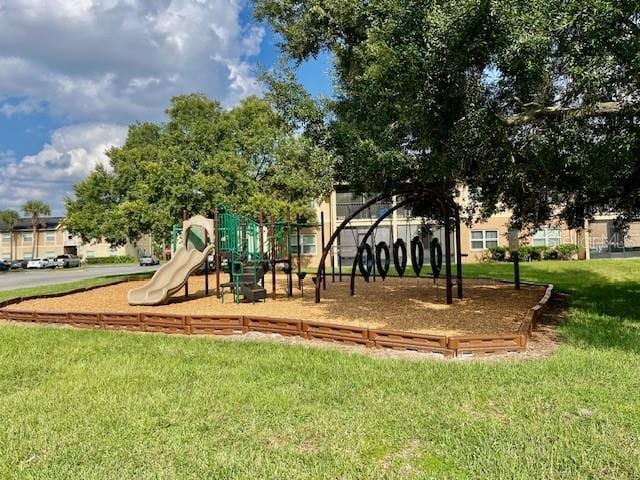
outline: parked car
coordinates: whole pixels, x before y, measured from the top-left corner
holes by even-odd
[[[6,271],[10,269],[10,262],[8,266],[7,263],[3,261],[0,261],[0,271]]]
[[[13,261],[12,260],[10,267],[12,270],[19,269],[23,269],[27,268],[28,262],[28,260],[24,259],[17,259]]]
[[[80,260],[77,256],[69,254],[64,254],[56,257],[55,261],[57,267],[64,268],[80,267]]]
[[[139,258],[139,265],[142,266],[149,266],[158,265],[159,263],[159,259],[153,255],[144,255]]]
[[[43,258],[39,259],[32,259],[28,261],[27,265],[27,269],[36,269],[53,268],[55,267],[55,263],[46,258]]]

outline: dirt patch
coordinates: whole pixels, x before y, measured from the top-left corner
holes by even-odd
[[[314,302],[313,284],[307,278],[304,298],[296,287],[292,298],[286,297],[286,276],[277,276],[277,300],[268,299],[265,303],[249,304],[234,304],[231,295],[227,295],[224,303],[212,296],[204,296],[204,277],[192,277],[189,282],[190,298],[185,298],[182,292],[174,296],[169,304],[153,307],[129,306],[126,300],[128,290],[144,285],[145,281],[124,283],[55,298],[29,300],[12,306],[9,308],[32,311],[65,312],[144,312],[182,314],[253,315],[320,321],[364,327],[446,335],[461,335],[503,333],[517,333],[525,312],[537,303],[544,293],[544,288],[528,286],[517,292],[512,285],[490,281],[465,281],[464,286],[464,300],[455,299],[453,305],[446,305],[444,283],[436,284],[429,278],[388,278],[384,281],[366,283],[359,277],[356,282],[356,296],[350,296],[348,281],[332,283],[329,277],[320,305]],[[211,294],[215,293],[215,276],[210,277]],[[271,294],[271,282],[267,280],[267,289]]]

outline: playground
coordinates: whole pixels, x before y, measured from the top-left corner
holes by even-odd
[[[34,299],[14,305],[13,309],[29,311],[62,312],[105,312],[136,313],[147,312],[182,315],[248,315],[317,321],[361,327],[443,335],[472,335],[498,333],[517,333],[527,310],[535,305],[544,294],[544,288],[527,286],[517,291],[509,284],[487,280],[465,281],[465,298],[450,305],[444,304],[444,286],[434,284],[430,278],[391,278],[367,283],[361,278],[357,279],[358,296],[352,298],[345,283],[332,283],[329,279],[322,303],[315,304],[310,282],[303,298],[297,284],[292,297],[287,296],[287,276],[280,273],[277,277],[277,298],[258,303],[237,303],[229,301],[223,303],[213,295],[205,296],[204,276],[191,277],[189,281],[190,296],[186,299],[183,294],[177,294],[166,304],[153,307],[129,305],[126,300],[128,290],[145,286],[145,281],[128,282],[55,298]],[[215,281],[209,286],[214,292]]]
[[[327,236],[322,212],[319,225],[297,221],[276,222],[272,216],[268,221],[262,212],[254,218],[239,215],[223,207],[208,215],[183,216],[183,223],[173,227],[173,257],[147,281],[131,281],[50,298],[26,298],[7,306],[1,313],[10,320],[68,324],[98,328],[193,334],[238,334],[255,331],[382,348],[407,349],[455,356],[527,351],[527,340],[551,297],[553,286],[521,284],[516,274],[516,283],[482,279],[463,279],[459,239],[459,213],[454,202],[433,190],[404,192],[406,198],[378,216],[359,239],[355,256],[343,271],[343,259],[339,256],[337,273],[333,245],[359,211],[354,211]],[[376,241],[376,229],[396,209],[406,205],[438,218],[445,236],[420,233],[405,239],[399,237]],[[314,272],[302,267],[301,230],[320,229],[322,255]],[[390,194],[380,194],[368,203],[372,204]],[[425,202],[436,209],[424,211]]]

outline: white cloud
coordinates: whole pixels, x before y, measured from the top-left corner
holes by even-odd
[[[162,120],[171,97],[183,93],[200,92],[219,100],[226,106],[232,106],[246,96],[261,92],[250,60],[260,52],[264,29],[254,25],[243,25],[239,17],[248,0],[0,0],[0,114],[8,118],[37,112],[47,108],[55,117],[72,126],[57,130],[38,154],[18,160],[0,159],[5,166],[0,173],[0,204],[16,205],[28,198],[42,198],[57,206],[72,183],[86,176],[96,163],[104,160],[103,147],[123,139],[124,125],[137,121]]]
[[[239,83],[252,86],[242,92],[254,93],[259,90],[253,72],[247,68],[240,68],[248,58],[259,53],[265,30],[254,25],[240,25],[240,15],[245,3],[234,0],[160,0],[153,2],[138,0],[14,0],[0,4],[0,95],[28,98],[26,105],[36,106],[45,101],[56,114],[77,121],[106,121],[129,122],[133,120],[159,119],[169,98],[179,93],[202,92],[228,105],[238,101],[238,90],[232,86]],[[174,81],[177,75],[181,81]]]
[[[58,129],[53,132],[50,143],[46,144],[39,153],[18,160],[10,152],[0,153],[0,163],[4,167],[0,171],[0,205],[4,208],[18,209],[26,199],[42,199],[50,203],[54,213],[62,213],[64,196],[69,193],[73,184],[83,179],[99,164],[108,165],[109,159],[104,153],[109,147],[122,145],[126,137],[127,127],[115,124],[95,123],[84,123]]]
[[[0,113],[4,115],[5,117],[10,118],[15,115],[26,115],[43,111],[44,109],[43,103],[34,98],[29,98],[15,103],[7,102],[0,104]]]

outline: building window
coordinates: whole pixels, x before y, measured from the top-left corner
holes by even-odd
[[[471,248],[474,250],[483,250],[492,247],[498,246],[498,230],[471,230]]]
[[[56,253],[54,252],[48,251],[50,252],[47,252],[46,256],[48,259],[52,259],[56,257]]]
[[[546,229],[546,228],[538,231],[534,234],[533,239],[533,246],[540,246],[553,247],[562,244],[561,229]]]
[[[23,255],[23,259],[26,260],[31,260],[33,255],[32,254],[31,252],[25,252]]]
[[[23,233],[22,235],[24,244],[25,243],[32,243],[33,241],[33,234],[31,233]]]
[[[10,233],[2,233],[2,243],[5,244],[10,244]]]
[[[300,243],[302,247],[302,255],[315,255],[317,252],[316,234],[302,234],[300,237]],[[290,250],[292,255],[298,255],[297,242],[297,238],[295,234],[291,236],[290,243]]]
[[[11,256],[11,254],[9,253],[3,253],[2,255],[2,259],[5,260],[10,260]]]
[[[95,251],[87,251],[86,253],[86,257],[89,258],[95,258]]]
[[[351,215],[358,209],[374,197],[362,194],[355,194],[352,192],[336,192],[336,215],[339,219]],[[355,219],[364,219],[377,218],[385,214],[392,205],[391,200],[382,200],[384,201],[374,203],[363,211],[356,214]]]
[[[46,232],[46,242],[50,244],[53,243],[55,243],[55,232]]]
[[[118,248],[116,247],[110,247],[109,254],[110,257],[114,257],[117,256],[118,252]]]

